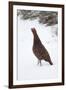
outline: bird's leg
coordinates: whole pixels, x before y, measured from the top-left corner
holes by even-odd
[[[40,63],[39,59],[37,65]]]
[[[40,59],[40,66],[42,66],[41,61]]]

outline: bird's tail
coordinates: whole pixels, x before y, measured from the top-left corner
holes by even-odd
[[[54,65],[53,64],[51,60],[49,61],[50,65]]]
[[[50,65],[53,65],[53,61],[52,63],[51,59],[49,55],[49,60],[48,60]]]

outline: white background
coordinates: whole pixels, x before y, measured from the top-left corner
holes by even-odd
[[[8,90],[8,1],[10,0],[0,0],[0,90]],[[52,3],[65,4],[66,5],[66,0],[20,0],[26,2],[24,1],[37,2],[43,3],[41,2],[48,3]],[[38,88],[40,87],[36,88],[30,88],[26,89],[25,87],[25,90],[30,90],[28,89],[33,90],[35,89],[36,90],[36,89],[39,90],[41,89],[42,90],[46,89],[47,90],[57,90],[55,89],[65,90],[66,88],[66,84],[64,86],[58,86],[46,87],[42,87]],[[16,0],[15,0],[13,1],[18,1]],[[65,79],[65,84],[66,82],[66,81]],[[66,6],[64,7],[66,8]],[[18,88],[17,90],[19,90]]]

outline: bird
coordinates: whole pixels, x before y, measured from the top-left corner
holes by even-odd
[[[31,30],[33,34],[33,43],[32,50],[34,54],[37,58],[38,60],[38,65],[39,63],[41,67],[42,64],[41,61],[43,60],[47,62],[51,65],[53,65],[53,62],[52,62],[49,54],[47,50],[43,44],[42,43],[39,37],[35,28],[33,28],[35,27],[31,28]]]

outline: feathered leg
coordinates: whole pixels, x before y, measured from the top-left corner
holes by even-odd
[[[39,59],[37,65],[40,63]]]
[[[41,61],[42,60],[38,60],[40,61],[40,66],[42,66]]]

